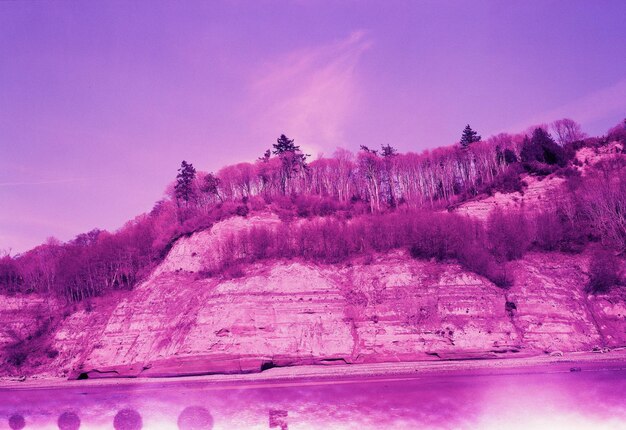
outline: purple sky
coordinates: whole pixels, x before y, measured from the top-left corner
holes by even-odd
[[[0,2],[0,250],[24,251],[51,236],[64,240],[95,227],[115,229],[139,213],[152,209],[184,158],[203,171],[215,171],[229,163],[254,160],[284,132],[311,154],[331,154],[338,145],[355,151],[361,143],[373,147],[388,143],[403,151],[418,151],[455,142],[468,122],[485,137],[503,131],[519,131],[535,123],[571,116],[591,135],[602,134],[626,115],[626,1],[525,1],[521,2],[417,1],[243,1],[201,2],[108,1],[104,2]]]

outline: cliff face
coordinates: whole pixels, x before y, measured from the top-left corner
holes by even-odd
[[[317,265],[300,261],[273,261],[246,267],[243,277],[227,280],[202,277],[200,269],[226,235],[221,234],[254,222],[276,222],[272,217],[260,219],[232,218],[216,228],[179,241],[153,275],[133,291],[95,300],[92,311],[79,310],[61,320],[52,337],[51,348],[60,352],[48,364],[29,371],[46,376],[157,376],[219,372],[248,372],[283,365],[405,361],[436,359],[496,357],[626,346],[626,298],[618,291],[605,296],[589,297],[583,292],[587,257],[556,254],[530,254],[510,266],[515,276],[515,286],[504,291],[487,280],[456,265],[414,260],[403,252],[358,258],[341,265]],[[42,302],[32,297],[2,301],[4,325],[24,333],[35,326],[22,306],[37,308]],[[6,333],[0,340],[7,345]]]
[[[497,191],[490,197],[480,196],[473,200],[462,202],[453,210],[457,213],[474,217],[479,219],[486,220],[493,209],[498,208],[505,210],[514,209],[523,209],[529,211],[557,206],[563,202],[567,192],[564,188],[566,180],[555,174],[544,177],[538,177],[526,174],[521,178],[525,184],[523,191],[503,194]],[[609,159],[623,151],[622,143],[614,142],[608,145],[596,149],[588,148],[580,148],[576,154],[576,163],[570,167],[576,170],[583,176],[589,174],[591,166],[600,161]]]
[[[526,186],[523,192],[517,192],[506,194],[496,192],[493,196],[480,198],[461,203],[454,211],[460,214],[467,215],[480,219],[486,220],[493,209],[497,207],[504,210],[519,209],[531,210],[544,207],[547,203],[552,204],[557,204],[563,195],[560,189],[566,180],[553,176],[540,180],[535,177],[527,176],[524,179]]]

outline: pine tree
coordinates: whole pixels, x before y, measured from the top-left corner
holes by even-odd
[[[520,155],[522,163],[526,163],[527,169],[533,167],[529,163],[537,162],[552,165],[557,165],[564,167],[567,161],[564,151],[543,128],[536,128],[533,133],[531,138],[525,137]]]
[[[389,145],[381,145],[382,151],[382,156],[385,157],[389,157],[397,155],[397,151],[395,148],[388,144]]]
[[[283,134],[277,139],[277,143],[273,145],[274,149],[273,153],[279,156],[285,153],[290,152],[296,152],[300,151],[299,146],[294,144],[294,139],[289,139],[286,135]]]
[[[481,141],[481,136],[479,136],[477,132],[472,129],[469,124],[468,124],[463,131],[460,143],[463,149],[467,149],[472,143]]]
[[[360,150],[365,152],[366,153],[370,153],[374,155],[378,155],[378,151],[376,150],[370,149],[365,145],[360,145]]]
[[[389,144],[385,145],[381,145],[382,152],[382,156],[384,161],[384,171],[383,180],[387,185],[387,202],[390,207],[396,207],[396,200],[394,191],[393,176],[392,172],[393,166],[393,159],[397,154],[397,150]]]
[[[283,194],[286,194],[287,184],[293,175],[307,168],[306,159],[309,155],[302,153],[299,146],[294,144],[294,140],[289,138],[282,133],[281,136],[277,139],[277,143],[273,145],[274,150],[272,152],[280,158],[282,166],[281,177],[281,190]]]
[[[187,162],[183,160],[177,174],[176,180],[175,191],[175,195],[177,200],[182,200],[187,203],[193,198],[194,194],[193,185],[196,175],[196,171],[192,164]]]
[[[269,162],[269,160],[271,156],[271,150],[269,149],[265,151],[263,156],[258,158],[258,161],[261,161],[265,163]]]

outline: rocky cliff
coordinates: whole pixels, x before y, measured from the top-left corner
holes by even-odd
[[[626,298],[620,289],[603,296],[587,296],[584,291],[588,258],[585,254],[575,256],[532,253],[510,265],[516,281],[510,289],[502,290],[484,278],[462,269],[457,265],[415,260],[402,251],[353,259],[341,265],[318,265],[298,260],[269,262],[246,267],[241,277],[230,279],[205,277],[202,270],[228,233],[249,224],[278,222],[273,216],[228,219],[209,230],[178,240],[163,263],[134,290],[95,300],[91,306],[80,308],[57,320],[47,348],[58,353],[22,368],[21,372],[40,376],[83,377],[122,376],[157,376],[252,372],[271,367],[305,364],[332,364],[519,356],[626,346]],[[38,329],[42,314],[60,309],[60,305],[48,303],[37,297],[1,298],[3,330],[0,340],[4,347],[18,336],[25,339]]]
[[[461,203],[453,209],[457,213],[474,217],[479,219],[486,220],[493,209],[498,208],[505,210],[516,209],[523,209],[527,211],[554,207],[562,204],[567,193],[564,188],[566,181],[563,177],[553,174],[546,177],[540,177],[524,174],[522,178],[524,186],[522,192],[502,193],[496,192],[491,196],[480,195],[475,198]],[[602,160],[607,160],[623,151],[622,143],[614,142],[608,145],[598,148],[581,148],[576,152],[575,163],[570,167],[584,176],[589,175],[590,167]]]

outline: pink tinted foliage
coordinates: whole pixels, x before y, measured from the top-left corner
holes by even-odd
[[[15,259],[9,255],[0,256],[0,287],[4,292],[13,293],[20,291],[23,284],[23,277],[19,266]]]
[[[577,192],[580,210],[589,222],[604,244],[616,247],[622,251],[626,250],[626,157],[622,154],[616,154],[613,158],[599,162],[581,185]]]
[[[564,230],[564,220],[561,219],[556,210],[545,210],[538,213],[535,218],[535,240],[538,247],[543,250],[548,251],[555,251],[561,248],[565,233]]]
[[[582,140],[587,136],[583,133],[580,125],[571,119],[565,118],[553,122],[550,127],[553,132],[555,139],[559,145],[564,146],[573,142]]]
[[[241,163],[223,168],[216,174],[198,173],[191,184],[190,200],[182,202],[176,197],[173,183],[168,190],[169,197],[157,203],[149,214],[139,217],[113,233],[94,230],[66,243],[50,242],[16,257],[3,256],[0,260],[0,291],[7,293],[39,293],[54,294],[72,301],[82,300],[118,289],[132,288],[168,251],[177,238],[209,227],[230,216],[248,217],[251,211],[271,210],[284,221],[275,228],[262,227],[234,236],[223,245],[222,270],[228,268],[232,276],[240,275],[242,263],[273,258],[298,258],[327,263],[343,262],[353,256],[406,248],[417,258],[458,261],[466,268],[489,278],[502,287],[510,284],[505,262],[522,256],[531,245],[538,250],[580,252],[591,239],[620,251],[626,250],[626,175],[624,155],[614,151],[614,157],[590,167],[583,177],[570,163],[577,148],[592,145],[598,151],[607,139],[566,142],[564,147],[557,146],[543,129],[533,131],[532,139],[519,135],[502,134],[473,144],[465,151],[451,147],[416,153],[397,154],[390,146],[383,153],[365,148],[356,155],[340,148],[331,158],[320,158],[306,165],[303,159],[286,154],[264,157],[253,163]],[[436,213],[429,210],[445,208],[480,193],[524,191],[523,173],[519,157],[534,174],[547,174],[554,171],[566,179],[563,199],[556,208],[533,214],[495,210],[485,225],[450,213]],[[609,132],[609,139],[621,140],[625,126],[620,124]],[[295,160],[299,165],[285,170]]]
[[[497,208],[491,212],[487,221],[487,234],[489,246],[492,254],[501,261],[508,261],[520,258],[524,254],[531,244],[531,238],[528,220],[524,212],[515,210],[507,211]]]
[[[623,152],[626,152],[626,119],[625,119],[607,132],[607,140],[610,142],[615,141],[619,142],[623,144]]]
[[[589,264],[589,281],[587,285],[587,290],[592,293],[597,294],[606,293],[613,287],[624,284],[624,275],[621,269],[621,262],[613,252],[605,250],[596,250],[591,256]]]
[[[441,261],[458,261],[466,268],[490,279],[498,285],[504,287],[510,285],[510,280],[506,275],[503,268],[489,251],[484,228],[480,222],[453,214],[438,214],[420,211],[404,211],[378,215],[364,215],[349,220],[335,217],[319,217],[297,222],[287,221],[272,227],[255,226],[224,241],[220,253],[220,266],[209,269],[211,274],[225,273],[232,266],[268,259],[297,258],[330,264],[341,263],[356,255],[367,255],[374,252],[383,253],[395,249],[408,248],[414,258],[435,259]]]
[[[504,194],[509,193],[518,192],[522,193],[524,189],[525,184],[521,177],[524,170],[521,164],[516,161],[508,166],[490,182],[483,187],[482,191],[489,195],[494,195],[497,191]]]

